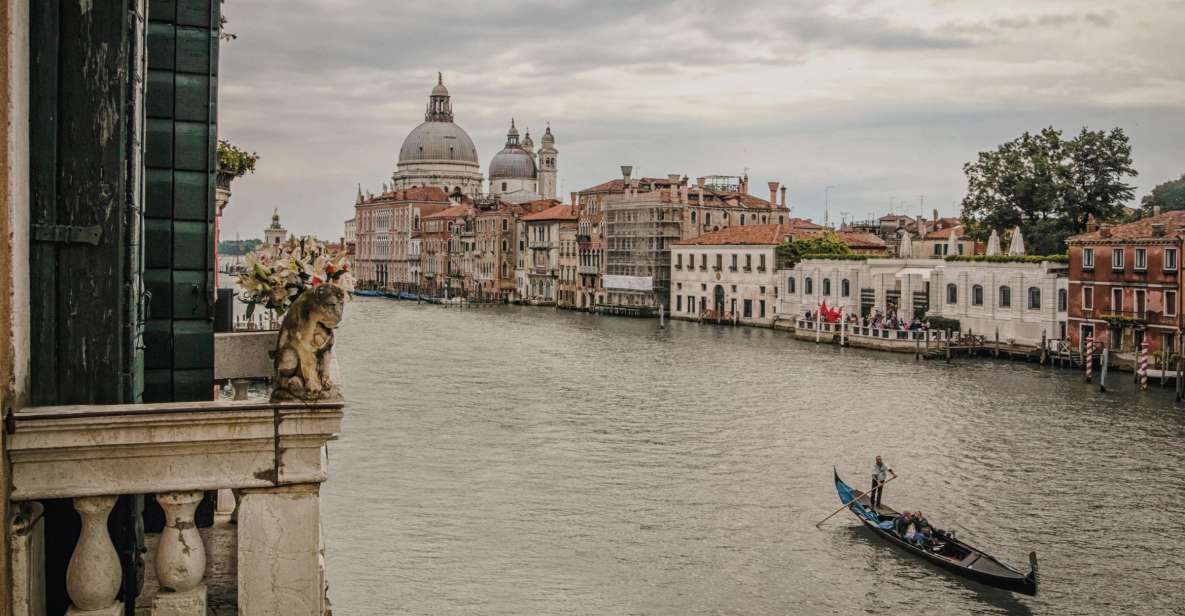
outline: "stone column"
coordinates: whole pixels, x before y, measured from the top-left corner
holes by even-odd
[[[81,516],[81,534],[67,568],[66,585],[72,604],[67,611],[67,616],[121,616],[124,612],[123,602],[116,600],[121,586],[122,573],[118,556],[107,531],[107,519],[116,501],[116,496],[75,497],[74,506]]]
[[[302,484],[271,488],[242,490],[238,519],[238,615],[243,616],[322,616],[324,609],[324,583],[320,563],[319,484]]]
[[[201,491],[160,493],[155,497],[164,510],[166,525],[161,534],[157,550],[155,566],[160,590],[152,602],[152,616],[205,616],[207,589],[202,582],[206,566],[205,546],[194,522],[194,513],[203,496]]]
[[[10,524],[11,598],[11,616],[45,616],[46,610],[44,543],[44,535],[43,506],[37,502],[12,503],[15,511]]]

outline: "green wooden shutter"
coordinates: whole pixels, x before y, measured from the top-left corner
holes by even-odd
[[[152,0],[147,14],[148,66],[146,102],[145,200],[145,251],[144,278],[151,297],[145,340],[145,401],[209,400],[212,395],[213,371],[213,228],[216,158],[216,87],[218,55],[219,0]]]

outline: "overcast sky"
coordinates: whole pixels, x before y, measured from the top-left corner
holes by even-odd
[[[223,239],[258,237],[276,206],[290,231],[337,239],[351,213],[358,182],[376,193],[393,172],[404,135],[421,122],[429,91],[441,70],[452,97],[456,120],[475,141],[483,171],[503,143],[511,115],[538,140],[549,121],[559,150],[559,191],[561,195],[619,176],[620,163],[648,176],[750,173],[754,194],[766,197],[769,179],[787,183],[795,215],[823,219],[825,186],[829,186],[832,219],[881,215],[891,209],[916,215],[923,194],[926,210],[955,216],[965,187],[962,164],[1018,134],[1051,125],[1068,132],[1121,126],[1132,139],[1138,195],[1185,170],[1185,0],[917,0],[686,2],[652,0],[425,2],[379,0],[228,0],[223,8],[236,39],[221,46],[220,136],[261,154],[257,173],[237,180],[224,218]]]

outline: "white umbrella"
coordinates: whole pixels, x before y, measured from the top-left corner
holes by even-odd
[[[900,239],[898,247],[898,257],[905,259],[912,258],[913,254],[912,247],[912,243],[910,235],[907,231],[903,231],[900,236]]]
[[[991,256],[996,256],[1001,254],[1000,238],[996,230],[993,230],[988,240],[986,252],[986,255]]]
[[[1025,256],[1025,247],[1020,228],[1018,225],[1013,231],[1008,252],[1009,256]]]
[[[958,239],[955,228],[952,227],[949,234],[947,253],[950,255],[958,255]]]

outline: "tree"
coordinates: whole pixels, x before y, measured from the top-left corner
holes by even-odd
[[[852,255],[853,253],[847,243],[842,240],[832,231],[828,230],[820,234],[802,239],[789,238],[776,248],[776,253],[778,260],[778,267],[782,269],[792,268],[806,256],[841,255]]]
[[[1071,140],[1063,140],[1061,131],[1049,127],[1034,135],[1027,132],[989,152],[981,152],[976,162],[963,165],[968,182],[968,191],[962,202],[962,218],[970,234],[978,240],[985,240],[992,230],[1005,230],[1018,225],[1043,253],[1052,254],[1065,252],[1064,237],[1083,231],[1089,219],[1112,220],[1123,215],[1123,203],[1134,197],[1134,188],[1123,180],[1137,174],[1131,163],[1131,148],[1127,137],[1119,127],[1108,132],[1083,130]]]
[[[1145,215],[1151,215],[1155,207],[1159,207],[1161,211],[1185,210],[1185,173],[1178,179],[1165,182],[1153,188],[1150,194],[1144,196],[1140,203]]]

